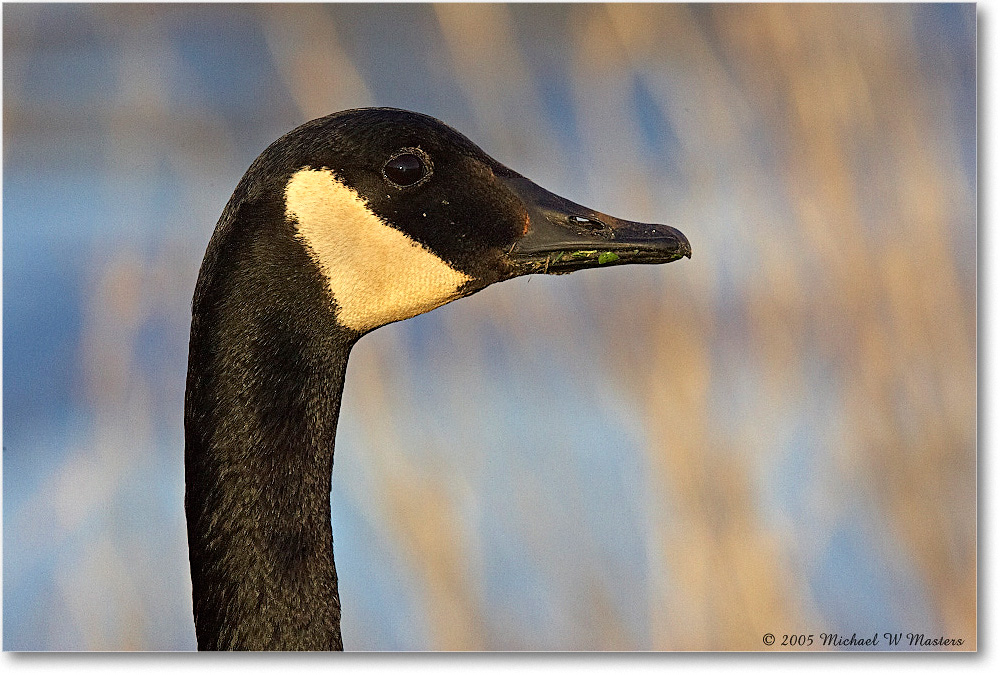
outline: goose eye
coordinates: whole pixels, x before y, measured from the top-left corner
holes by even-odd
[[[390,159],[383,167],[383,173],[388,180],[399,187],[406,187],[411,186],[419,182],[429,174],[429,168],[425,159],[413,152],[405,151]]]

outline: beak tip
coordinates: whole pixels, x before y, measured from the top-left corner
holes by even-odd
[[[691,259],[692,255],[692,251],[690,243],[686,236],[681,231],[674,229],[678,242],[678,251],[681,255],[681,257],[685,257]]]

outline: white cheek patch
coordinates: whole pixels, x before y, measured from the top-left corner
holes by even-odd
[[[428,311],[459,297],[459,288],[473,278],[450,266],[437,256],[402,232],[388,225],[370,210],[357,192],[337,180],[331,171],[306,168],[294,173],[285,188],[286,216],[296,221],[299,238],[321,270],[336,301],[338,322],[347,327],[362,332]]]

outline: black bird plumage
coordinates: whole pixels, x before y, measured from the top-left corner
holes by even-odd
[[[303,124],[268,147],[248,169],[225,208],[208,247],[194,294],[185,412],[186,507],[196,627],[199,649],[284,650],[339,650],[341,613],[333,554],[329,500],[337,421],[350,347],[375,326],[352,327],[344,322],[347,299],[335,297],[318,254],[287,204],[290,180],[305,168],[328,172],[334,182],[351,189],[380,223],[404,233],[412,244],[406,255],[431,255],[466,280],[441,302],[467,295],[503,279],[534,272],[556,273],[609,264],[668,262],[691,254],[686,238],[671,227],[622,222],[550,194],[492,159],[459,133],[431,117],[395,109],[363,109],[338,113]],[[398,185],[389,178],[402,170],[386,164],[400,153],[423,174],[413,185]],[[368,261],[374,265],[394,265],[394,259]]]

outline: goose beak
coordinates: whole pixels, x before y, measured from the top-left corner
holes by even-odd
[[[561,274],[592,267],[628,264],[660,264],[691,257],[691,246],[685,235],[677,229],[666,225],[641,223],[623,220],[590,209],[553,194],[521,176],[514,174],[501,179],[523,202],[527,215],[525,234],[516,242],[506,257],[517,275],[536,273]]]

